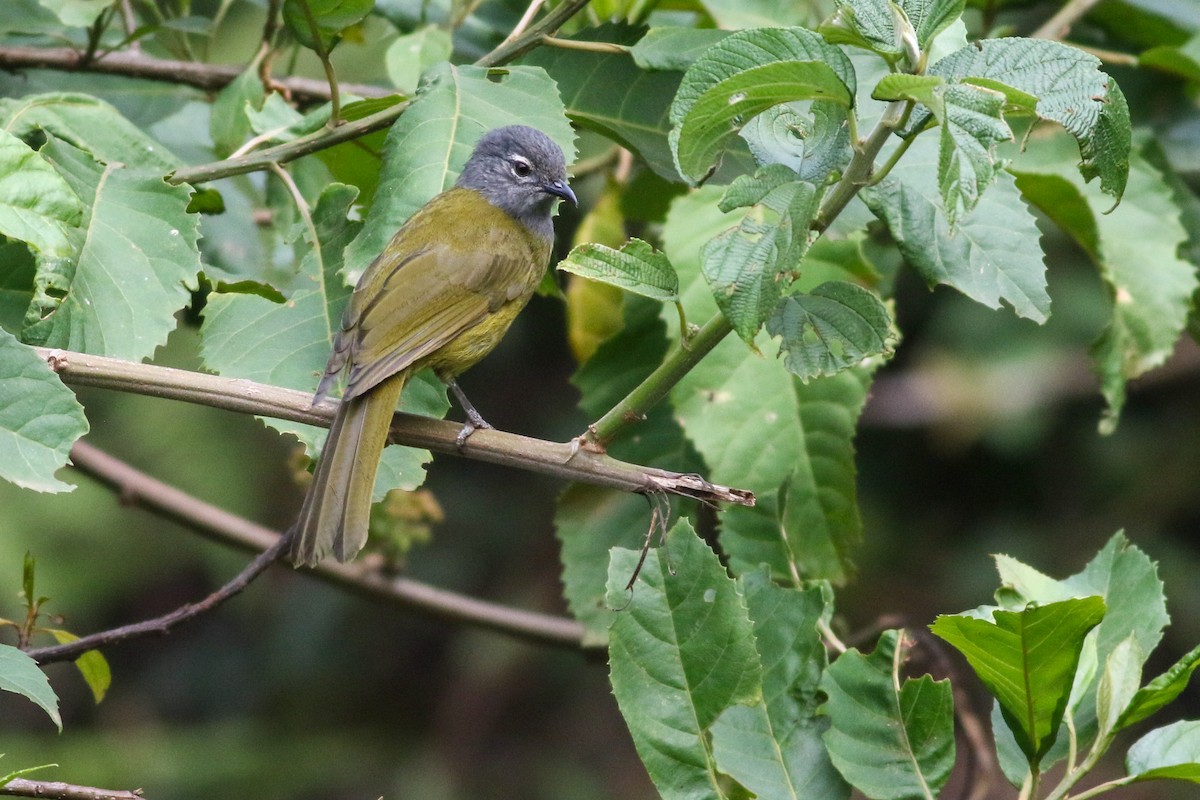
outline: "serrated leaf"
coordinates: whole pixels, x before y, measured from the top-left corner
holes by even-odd
[[[166,174],[179,166],[181,161],[164,146],[148,135],[144,130],[127,119],[111,105],[91,95],[65,92],[56,92],[22,97],[0,99],[0,127],[22,139],[39,130],[63,140],[88,153],[97,160],[110,165],[135,165],[140,170]]]
[[[1175,699],[1185,689],[1197,667],[1200,667],[1200,645],[1183,657],[1165,672],[1152,680],[1145,686],[1138,690],[1115,723],[1114,730],[1118,731],[1145,719]]]
[[[360,233],[345,251],[346,274],[355,279],[383,249],[402,223],[419,207],[453,183],[479,137],[492,128],[512,124],[526,124],[542,130],[562,147],[568,164],[574,159],[573,135],[554,84],[539,67],[509,67],[495,71],[476,67],[442,64],[430,70],[416,99],[389,131],[385,144],[386,157],[375,199]]]
[[[692,183],[703,176],[714,164],[726,140],[752,117],[777,104],[800,100],[828,100],[847,107],[852,105],[855,86],[854,70],[844,53],[803,27],[743,31],[733,34],[707,50],[686,72],[670,111],[672,148],[680,174]]]
[[[667,110],[681,80],[683,67],[644,69],[627,53],[601,53],[570,49],[542,47],[523,57],[522,64],[543,67],[557,85],[568,115],[579,126],[595,131],[639,155],[660,176],[675,183],[679,181],[668,141],[669,126]],[[624,25],[607,24],[582,31],[567,38],[583,42],[604,42],[629,46],[637,41],[643,28]]]
[[[679,285],[678,276],[666,256],[644,241],[635,238],[630,240],[618,250],[599,244],[589,243],[577,246],[557,265],[557,269],[621,288],[646,297],[666,302],[674,302],[678,297]]]
[[[835,102],[815,101],[809,105],[808,114],[802,115],[786,104],[775,106],[758,115],[743,127],[740,136],[746,141],[751,153],[761,167],[780,163],[792,170],[800,180],[823,186],[835,178],[848,164],[852,156],[846,110]]]
[[[1059,123],[1076,139],[1082,159],[1079,169],[1086,181],[1099,176],[1101,189],[1119,201],[1124,193],[1128,175],[1131,144],[1131,126],[1127,103],[1116,82],[1100,70],[1101,62],[1095,56],[1060,43],[1043,39],[1003,38],[983,40],[953,53],[932,66],[928,73],[957,81],[982,78],[1011,87],[1026,95],[1038,98],[1035,113],[1041,118]],[[919,115],[914,115],[914,127],[920,124]]]
[[[1174,779],[1200,783],[1200,721],[1185,721],[1176,722],[1149,732],[1130,747],[1126,757],[1126,771],[1140,781],[1155,779]]]
[[[207,367],[219,374],[313,392],[328,360],[333,336],[350,291],[341,273],[341,253],[361,227],[347,216],[358,192],[352,187],[334,183],[325,189],[311,215],[320,246],[314,246],[306,230],[301,250],[308,253],[300,262],[301,286],[284,305],[250,294],[212,294],[206,306],[201,331],[201,354]],[[385,448],[372,498],[377,502],[392,488],[414,489],[424,481],[423,465],[431,459],[429,451],[391,445]],[[311,454],[320,448],[326,434],[323,429],[288,421],[263,418],[266,424],[303,442]],[[420,381],[414,376],[406,387],[403,409],[443,415],[447,407],[423,408],[413,402]]]
[[[607,603],[616,612],[610,632],[610,667],[613,692],[650,777],[666,799],[722,795],[708,738],[709,730],[721,712],[732,705],[762,703],[762,671],[745,602],[713,551],[695,535],[688,523],[680,521],[668,535],[669,562],[656,551],[649,552],[632,592],[625,589],[640,557],[639,551],[614,548],[610,560]]]
[[[87,204],[79,238],[77,261],[61,272],[47,269],[45,263],[37,276],[37,293],[27,318],[26,339],[40,344],[136,361],[150,356],[176,326],[175,313],[188,304],[200,267],[197,216],[186,212],[191,195],[188,187],[165,184],[158,175],[130,170],[118,164],[99,164],[84,152],[63,141],[52,137],[41,151]]]
[[[362,21],[373,8],[375,0],[285,0],[283,7],[283,19],[298,41],[310,49],[327,52],[339,41],[342,31]]]
[[[841,654],[826,672],[820,686],[829,698],[823,709],[830,719],[830,729],[823,735],[831,760],[845,778],[867,796],[887,800],[935,797],[946,782],[954,763],[955,751],[952,689],[948,680],[935,681],[929,676],[901,680],[897,657],[898,631],[887,631],[881,636],[872,655],[866,657],[853,648]]]
[[[701,250],[702,268],[718,306],[742,338],[751,343],[766,320],[773,312],[790,283],[797,277],[801,260],[810,242],[810,224],[817,211],[820,195],[812,184],[794,179],[794,172],[781,165],[772,165],[758,170],[754,176],[740,176],[727,190],[720,203],[722,212],[743,206],[750,207],[738,225],[709,240]]]
[[[1054,742],[1069,698],[1084,638],[1103,618],[1107,606],[1100,597],[1087,597],[1027,608],[1019,612],[995,610],[992,622],[965,616],[941,616],[930,626],[932,631],[962,652],[976,673],[999,702],[1003,716],[1030,764],[1036,766]]]
[[[1000,173],[991,189],[979,199],[975,209],[959,218],[953,230],[943,207],[937,179],[939,159],[935,143],[927,137],[918,139],[883,182],[861,193],[868,206],[888,226],[907,262],[931,285],[941,282],[994,309],[1006,301],[1018,315],[1042,323],[1048,318],[1050,301],[1045,282],[1045,268],[1035,219],[1023,203],[1011,177]]]
[[[98,650],[88,650],[73,661],[92,693],[95,703],[99,704],[104,698],[111,684],[111,669],[103,654]],[[52,635],[59,644],[63,644],[77,641],[80,637],[67,631],[59,629],[47,629],[46,632]]]
[[[0,477],[24,488],[47,492],[71,491],[74,487],[57,479],[54,473],[66,464],[72,444],[89,430],[82,406],[37,353],[0,329]]]
[[[80,222],[83,212],[82,202],[68,184],[40,155],[15,136],[0,129],[0,234],[29,244],[34,250],[45,255],[63,257],[73,253],[69,234]]]
[[[822,587],[816,586],[803,590],[787,589],[773,585],[762,570],[746,575],[742,582],[763,667],[763,703],[753,706],[735,706],[724,711],[712,726],[713,753],[719,768],[763,800],[810,797],[834,800],[847,797],[850,789],[832,765],[821,737],[829,721],[816,715],[820,679],[826,664],[826,654],[815,624],[826,612]]]
[[[765,325],[770,336],[780,336],[785,365],[790,372],[805,381],[822,376],[832,375],[862,362],[869,357],[884,354],[890,350],[891,320],[886,308],[875,294],[852,283],[838,281],[821,284],[809,292],[789,295],[778,305]]]
[[[58,707],[58,700],[45,675],[34,660],[18,649],[8,645],[0,644],[0,689],[22,695],[41,707],[50,717],[61,732],[62,722]]]
[[[1199,285],[1195,266],[1179,256],[1179,249],[1189,236],[1180,219],[1180,209],[1162,173],[1137,150],[1131,155],[1127,202],[1109,213],[1111,202],[1093,187],[1084,186],[1071,165],[1070,149],[1064,137],[1035,137],[1029,142],[1029,154],[1012,165],[1024,196],[1057,223],[1083,247],[1099,269],[1113,299],[1112,319],[1093,347],[1092,355],[1108,408],[1101,430],[1111,433],[1120,418],[1127,382],[1166,362],[1186,326],[1192,296]]]
[[[778,347],[763,334],[756,341],[767,357],[758,356],[736,339],[724,340],[680,381],[670,396],[676,413],[708,466],[707,477],[716,482],[748,488],[760,495],[775,492],[785,483],[792,487],[770,521],[757,518],[753,509],[729,509],[723,519],[722,543],[731,560],[753,569],[763,561],[764,548],[774,554],[769,563],[780,577],[790,577],[794,570],[807,577],[843,581],[850,572],[850,554],[862,531],[857,508],[853,443],[856,423],[870,378],[867,370],[851,370],[804,385],[773,357]],[[715,208],[719,190],[707,188],[676,200],[664,226],[664,250],[680,274],[682,300],[689,319],[707,319],[718,309],[700,270],[700,243],[729,224],[729,216]],[[748,528],[759,531],[773,527],[774,548],[759,541]]]

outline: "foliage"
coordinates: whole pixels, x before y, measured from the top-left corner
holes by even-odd
[[[1113,44],[1145,50],[1131,81],[1154,69],[1195,89],[1200,20],[1165,19],[1147,3],[1127,2],[1125,28],[1099,11],[1081,36],[1109,35],[1085,49],[1055,40],[1061,32],[1008,37],[1049,5],[932,0],[726,3],[563,2],[527,21],[515,5],[343,0],[178,5],[178,16],[153,4],[23,0],[0,12],[0,56],[67,40],[81,55],[66,67],[94,68],[120,53],[162,68],[163,94],[149,103],[132,77],[3,84],[0,132],[0,477],[21,488],[49,494],[74,488],[59,477],[75,441],[103,421],[53,371],[77,353],[165,364],[164,345],[186,338],[192,371],[312,393],[353,283],[415,209],[453,183],[475,141],[489,128],[522,122],[545,130],[574,164],[581,209],[560,213],[561,260],[544,285],[567,280],[566,324],[580,362],[573,381],[590,424],[575,432],[577,448],[754,492],[756,504],[711,510],[649,492],[650,501],[583,483],[562,490],[554,513],[564,596],[586,647],[607,647],[612,694],[649,779],[663,798],[934,797],[945,793],[956,761],[954,679],[915,672],[915,653],[957,648],[992,698],[996,762],[1023,797],[1067,798],[1107,754],[1123,752],[1126,774],[1086,790],[1089,796],[1153,778],[1200,782],[1200,722],[1146,723],[1183,694],[1200,661],[1199,647],[1147,682],[1141,678],[1169,620],[1157,563],[1119,533],[1075,576],[1058,581],[1009,556],[997,556],[996,605],[937,617],[929,635],[890,627],[864,652],[840,642],[834,591],[852,593],[863,547],[887,538],[860,508],[858,428],[878,376],[906,357],[902,336],[924,301],[907,282],[947,286],[968,302],[1041,326],[1082,304],[1056,287],[1055,257],[1074,246],[1110,302],[1089,355],[1103,395],[1102,433],[1117,431],[1131,381],[1161,366],[1194,331],[1200,210],[1181,151],[1158,139],[1142,105],[1110,75]],[[30,557],[23,571],[24,621],[8,622],[18,646],[0,645],[0,688],[26,696],[62,727],[58,696],[28,651],[35,636],[70,644],[77,636],[45,621]],[[423,485],[429,449],[388,447],[376,487],[376,530],[405,530],[442,517],[435,500],[393,493]],[[406,384],[401,410],[439,418],[450,408],[436,379],[424,374]],[[94,649],[75,660],[97,704],[110,686],[109,663]],[[260,416],[312,456],[324,440],[318,427]],[[381,543],[361,573],[376,581],[390,550],[415,558],[404,538]],[[232,30],[256,31],[246,52],[220,52]],[[213,94],[202,96],[174,60],[194,62]],[[234,77],[211,68],[225,58],[240,64]],[[1122,752],[1117,736],[1132,729],[1140,738]],[[517,509],[491,506],[490,515],[517,520]],[[988,344],[1017,350],[1017,335]],[[134,377],[109,388],[139,391]]]

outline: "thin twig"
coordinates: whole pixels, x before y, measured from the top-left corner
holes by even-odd
[[[92,634],[64,644],[27,650],[27,654],[40,664],[71,660],[89,651],[132,639],[155,635],[169,634],[175,627],[215,608],[244,589],[248,584],[280,558],[288,542],[286,535],[280,537],[267,549],[262,552],[231,580],[197,603],[185,605],[159,617]]]
[[[563,49],[567,49],[609,54],[627,55],[630,51],[630,47],[610,42],[590,41],[560,38],[551,36],[543,36],[540,41],[544,45]]]
[[[9,796],[39,798],[43,800],[146,800],[141,789],[131,791],[121,790],[113,790],[55,782],[36,781],[19,778],[15,778],[0,786],[0,795]]]
[[[218,90],[225,87],[241,74],[243,67],[153,58],[135,53],[108,53],[103,57],[84,63],[78,51],[71,48],[48,48],[0,46],[0,69],[11,70],[38,68],[108,74],[188,85],[205,90]],[[299,77],[272,79],[272,84],[286,90],[293,98],[302,103],[330,101],[329,85],[323,81]],[[360,84],[340,83],[340,91],[365,98],[380,98],[395,94],[396,89]]]
[[[304,573],[370,598],[451,621],[480,627],[538,643],[577,648],[584,636],[582,627],[571,619],[512,608],[479,600],[408,579],[387,576],[360,563],[348,564],[326,561]],[[111,489],[124,503],[140,507],[173,521],[214,541],[249,551],[263,551],[273,546],[280,536],[277,532],[199,499],[177,488],[156,479],[86,442],[80,441],[72,447],[71,459],[74,467]]]
[[[1031,33],[1029,38],[1036,38],[1060,40],[1068,34],[1075,23],[1089,12],[1101,0],[1070,0],[1062,8],[1041,26]]]
[[[508,44],[519,37],[525,32],[546,0],[531,0],[530,4],[522,15],[518,22],[510,32],[503,42],[503,44]]]
[[[731,502],[743,505],[754,505],[753,493],[710,483],[699,476],[636,465],[584,450],[571,443],[555,443],[491,429],[479,429],[460,447],[456,441],[461,424],[404,413],[395,414],[389,441],[551,475],[559,478],[640,493],[662,491],[707,502]],[[314,407],[308,393],[236,379],[47,348],[34,348],[67,383],[179,400],[228,410],[328,427],[338,406],[330,399]]]

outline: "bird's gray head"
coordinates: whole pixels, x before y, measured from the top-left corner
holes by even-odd
[[[550,212],[556,197],[576,203],[576,197],[568,185],[563,152],[553,140],[537,129],[520,124],[491,130],[480,139],[457,181],[456,186],[477,190],[492,204],[504,210],[539,234],[548,237],[553,234]]]

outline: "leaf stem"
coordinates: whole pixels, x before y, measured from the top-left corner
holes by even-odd
[[[631,47],[609,42],[587,41],[567,39],[551,36],[544,36],[540,39],[541,44],[562,49],[577,50],[608,54],[629,54]]]
[[[1063,7],[1041,26],[1030,34],[1029,38],[1038,38],[1060,40],[1068,34],[1072,26],[1095,6],[1100,0],[1070,0]]]
[[[674,352],[664,360],[660,366],[603,416],[588,428],[582,439],[585,444],[602,451],[617,435],[631,425],[643,419],[647,411],[663,398],[691,369],[733,330],[730,324],[723,314],[718,313],[705,324],[690,341],[680,343]]]
[[[842,177],[826,195],[812,224],[812,229],[819,233],[824,231],[861,189],[868,185],[874,171],[874,161],[892,133],[904,123],[914,104],[910,101],[899,100],[891,102],[866,138],[855,144],[853,156]]]

